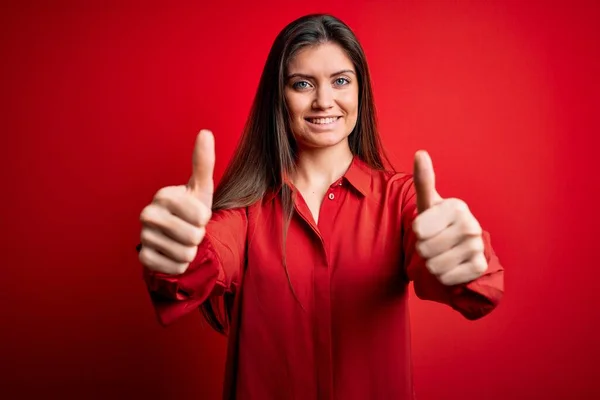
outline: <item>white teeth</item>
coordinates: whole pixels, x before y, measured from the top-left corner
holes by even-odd
[[[337,117],[331,117],[329,118],[322,118],[310,119],[310,122],[314,124],[327,124],[335,122],[337,119]]]

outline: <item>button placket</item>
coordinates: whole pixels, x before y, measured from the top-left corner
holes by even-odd
[[[340,182],[331,186],[330,187],[328,196],[327,196],[329,200],[334,200],[336,197],[335,191],[336,192],[340,191],[337,189],[342,186],[342,182]]]

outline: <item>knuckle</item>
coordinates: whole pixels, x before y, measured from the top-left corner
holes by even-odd
[[[466,227],[469,234],[474,235],[481,235],[482,233],[482,229],[480,225],[476,219],[472,216],[471,216],[467,219],[466,223]]]
[[[477,238],[477,239],[473,241],[473,251],[477,253],[483,253],[484,251],[484,241],[479,238]]]
[[[197,246],[201,243],[205,235],[205,228],[203,227],[198,227],[200,228],[195,228],[191,230],[189,237],[189,241],[192,245]]]
[[[476,236],[481,235],[482,231],[480,225],[474,217],[469,214],[461,214],[460,226],[459,224],[463,236]]]
[[[150,253],[149,249],[146,247],[142,247],[141,251],[139,252],[138,257],[140,261],[144,266],[149,267],[149,268],[153,266],[152,258],[151,258],[149,253]]]
[[[179,263],[175,265],[172,271],[173,274],[179,275],[185,273],[189,265],[189,263]]]
[[[193,211],[188,214],[194,215],[194,222],[193,220],[194,225],[198,227],[205,226],[211,218],[212,214],[211,210],[205,205],[201,202],[195,199],[194,198],[194,203],[195,207]]]
[[[140,214],[140,220],[144,223],[152,222],[154,218],[154,207],[151,203],[151,205],[147,205],[142,211]]]
[[[176,206],[181,202],[181,193],[177,189],[177,187],[170,186],[159,189],[154,197],[153,203],[158,204],[168,209],[171,209]]]
[[[455,198],[451,198],[453,199],[450,199],[452,206],[453,209],[460,215],[465,215],[469,213],[469,208],[467,204],[463,200]]]
[[[194,247],[188,247],[184,250],[183,255],[183,257],[184,261],[189,263],[193,261],[195,259],[197,252],[197,247],[193,246]]]
[[[487,269],[487,263],[486,263],[482,261],[478,261],[473,263],[473,270],[479,275],[483,274]]]
[[[202,205],[201,212],[201,224],[204,225],[208,224],[208,223],[212,217],[212,210],[208,207],[204,205]]]
[[[142,244],[148,244],[152,239],[152,235],[151,230],[147,228],[143,228],[141,231],[140,239],[141,239]]]
[[[432,274],[436,275],[437,273],[437,264],[432,260],[430,259],[426,261],[425,264],[427,268]]]
[[[471,228],[471,234],[477,236],[481,236],[483,232],[482,233],[482,229],[479,224],[475,221],[474,221]]]
[[[172,187],[168,186],[162,188],[157,191],[154,197],[155,200],[160,201],[167,200],[171,198],[173,193]]]
[[[477,254],[479,246],[477,242],[479,241],[475,240],[468,240],[464,242],[463,241],[463,246],[464,252],[470,255],[474,255]]]
[[[421,219],[418,217],[413,221],[412,228],[414,233],[417,237],[418,238],[422,237],[422,231],[421,233],[422,227]]]
[[[453,280],[450,274],[445,274],[438,277],[438,278],[441,283],[447,286],[453,284]]]
[[[425,258],[427,255],[427,246],[424,242],[420,241],[418,241],[416,245],[416,248],[417,252],[420,256]]]

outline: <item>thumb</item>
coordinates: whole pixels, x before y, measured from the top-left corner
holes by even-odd
[[[435,188],[435,175],[431,158],[427,152],[423,150],[420,150],[416,152],[414,159],[414,170],[413,174],[417,200],[417,207],[419,214],[441,201],[442,199],[437,192]]]
[[[215,152],[214,137],[211,131],[207,130],[201,130],[197,136],[193,153],[192,166],[193,164],[192,174],[187,186],[188,191],[210,208],[212,207],[212,202],[214,187],[213,175],[215,162]]]

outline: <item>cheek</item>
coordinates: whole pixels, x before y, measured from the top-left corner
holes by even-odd
[[[358,109],[358,94],[354,91],[349,91],[343,95],[339,100],[340,104],[350,116],[356,116]]]
[[[286,100],[291,122],[294,123],[302,119],[306,109],[306,99],[301,96],[297,94],[286,94]]]

